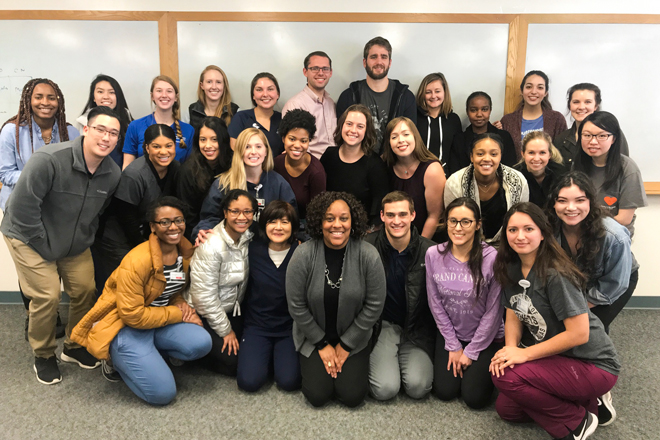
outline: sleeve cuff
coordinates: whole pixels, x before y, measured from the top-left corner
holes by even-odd
[[[350,353],[352,350],[352,348],[347,345],[342,341],[340,339],[340,343],[339,343],[344,350]]]

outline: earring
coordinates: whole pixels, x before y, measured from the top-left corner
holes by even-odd
[[[354,235],[354,230],[355,229],[351,228],[351,235]]]

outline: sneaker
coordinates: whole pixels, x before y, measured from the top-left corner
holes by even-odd
[[[582,440],[586,439],[592,435],[595,431],[598,426],[598,420],[597,416],[593,414],[588,411],[586,411],[585,417],[575,430],[574,430],[566,436],[559,440]]]
[[[65,347],[60,357],[62,361],[70,363],[77,363],[81,368],[88,369],[94,369],[100,366],[101,362],[90,354],[85,348],[78,348],[70,349]]]
[[[62,378],[61,374],[57,365],[57,358],[53,356],[48,358],[35,357],[34,369],[38,381],[43,384],[50,385],[61,382]]]
[[[110,382],[116,383],[122,380],[122,379],[118,371],[114,369],[113,365],[111,361],[101,360],[101,369],[103,377]]]
[[[59,311],[57,315],[56,328],[56,339],[59,339],[65,336],[65,332],[66,326],[62,321],[59,313]]]
[[[614,422],[617,416],[616,410],[614,408],[612,404],[612,399],[611,392],[609,392],[599,398],[598,399],[598,418],[599,426],[607,426]]]

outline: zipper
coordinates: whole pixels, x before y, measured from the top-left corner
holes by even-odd
[[[87,195],[90,184],[91,179],[88,177],[84,195],[78,216],[74,225],[74,232],[72,237],[71,244],[69,250],[67,254],[68,255],[70,254],[72,249],[75,242],[75,238],[79,221],[83,211],[83,209],[85,205]]]

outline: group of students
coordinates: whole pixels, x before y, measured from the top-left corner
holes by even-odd
[[[133,121],[120,86],[111,76],[100,75],[91,83],[89,99],[79,120],[84,136],[66,122],[64,99],[58,86],[48,79],[33,79],[25,85],[17,115],[5,123],[0,134],[0,206],[5,213],[1,229],[15,261],[29,314],[25,333],[35,352],[35,373],[42,384],[62,380],[54,356],[60,276],[72,300],[63,360],[91,369],[100,365],[107,380],[123,380],[137,396],[152,404],[168,404],[177,392],[170,365],[196,360],[213,371],[236,377],[239,388],[256,392],[272,377],[282,390],[301,390],[312,405],[320,407],[334,397],[349,406],[358,406],[369,392],[376,400],[391,400],[402,386],[413,399],[432,392],[445,401],[461,396],[472,409],[488,406],[495,386],[500,390],[496,408],[505,421],[535,420],[555,438],[581,433],[583,438],[616,418],[609,393],[621,368],[607,331],[636,288],[638,267],[630,248],[636,208],[647,205],[642,180],[615,116],[600,110],[600,90],[591,83],[577,84],[568,91],[568,106],[575,123],[567,131],[564,117],[548,104],[548,77],[541,71],[528,72],[521,84],[521,104],[517,110],[491,125],[492,99],[484,92],[472,92],[465,105],[470,124],[463,132],[444,75],[435,72],[423,80],[416,97],[401,82],[386,79],[392,56],[388,41],[378,36],[366,45],[363,58],[368,81],[352,83],[338,100],[335,129],[328,133],[329,121],[291,103],[284,116],[274,110],[281,89],[271,73],[258,73],[250,84],[253,109],[237,111],[223,69],[209,65],[200,76],[197,102],[189,106],[190,125],[181,120],[178,87],[168,76],[157,76],[151,83],[152,114]],[[86,222],[79,233],[59,234],[71,212],[54,202],[68,204],[66,184],[83,186],[84,178],[61,181],[61,162],[88,178],[76,224]],[[315,51],[304,60],[309,89],[331,76],[330,57]],[[86,283],[82,292],[69,271],[73,261],[82,268],[93,263],[95,290]],[[46,295],[34,274],[46,267],[58,280]],[[107,174],[92,203],[85,200],[101,171]],[[383,96],[374,97],[373,85],[384,85]],[[309,147],[321,137],[335,144]]]

